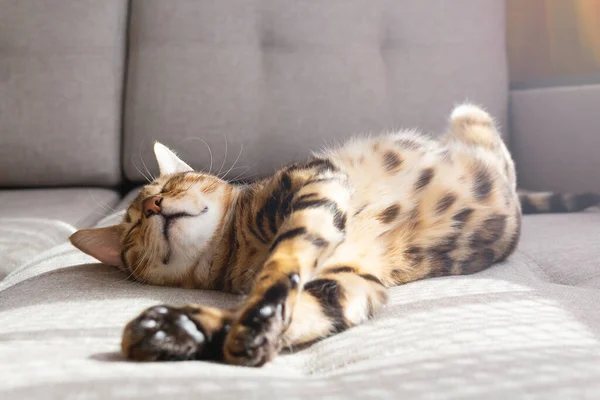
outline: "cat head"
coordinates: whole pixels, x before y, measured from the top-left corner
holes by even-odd
[[[160,171],[159,177],[141,189],[138,196],[131,202],[120,224],[102,228],[83,229],[76,232],[70,237],[71,244],[105,264],[120,268],[136,279],[151,284],[178,286],[188,286],[194,281],[195,267],[210,241],[222,225],[225,216],[230,205],[233,186],[215,176],[195,171],[165,146],[157,142],[153,148]]]

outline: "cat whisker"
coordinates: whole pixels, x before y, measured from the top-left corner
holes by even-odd
[[[235,166],[239,160],[243,151],[243,144],[241,144],[239,153],[236,159],[229,170],[225,173],[224,172],[223,176],[220,178],[224,180],[227,176]]]
[[[246,170],[252,167],[248,166],[240,165],[242,166],[237,166],[231,170],[233,171],[241,169],[245,169]]]
[[[137,280],[136,274],[142,265],[152,262],[155,258],[155,246],[149,246],[144,243],[143,252],[140,255],[136,263],[130,269],[130,274],[124,279],[129,279],[133,278]],[[144,242],[146,242],[146,235],[144,235]]]
[[[112,214],[109,213],[107,214],[97,211],[94,211],[93,213],[101,216],[105,218],[107,218],[111,216]]]
[[[150,182],[154,181],[156,179],[149,170],[147,166],[144,161],[142,153],[142,149],[144,142],[145,138],[141,143],[140,145],[139,152],[139,156],[144,168],[147,173],[152,179]]]
[[[210,161],[209,174],[213,173],[212,172],[213,164],[213,155],[212,151],[210,147],[206,141],[202,139],[200,139],[206,146],[209,152],[210,156]]]
[[[145,259],[142,257],[140,257],[130,270],[130,273],[121,281],[125,281],[128,280],[132,278],[136,279],[135,276],[135,274],[138,270],[142,264],[142,261]]]
[[[135,162],[133,156],[131,157],[131,161],[135,168],[145,179],[149,184],[150,182],[151,184],[152,180],[142,172]]]
[[[248,175],[245,175],[246,172],[252,168],[250,167],[246,167],[242,172],[230,180],[230,182],[235,182],[238,180],[242,179],[253,178],[257,176],[256,172]]]
[[[235,168],[237,169],[241,169],[241,172],[237,175],[227,180],[229,183],[234,182],[238,179],[246,174],[250,169],[250,167],[245,167],[243,168]],[[254,174],[249,174],[252,175],[256,175]]]
[[[255,179],[257,175],[255,174],[251,174],[251,175],[239,177],[240,178],[236,178],[236,180],[232,181],[231,182],[235,184],[241,184],[245,183],[245,184],[249,183],[246,181],[250,179]]]
[[[100,212],[96,211],[95,213],[99,215],[101,215],[105,218],[111,218],[118,217],[122,218],[126,212],[125,210],[121,211],[114,211],[107,214],[104,214]],[[99,222],[101,222],[100,220]]]
[[[189,140],[198,140],[204,143],[208,150],[210,157],[210,165],[209,169],[208,174],[211,174],[212,173],[213,161],[213,154],[211,149],[209,145],[204,139],[197,137],[190,137],[181,141],[181,143],[182,143]]]
[[[227,138],[225,134],[223,134],[223,136],[225,140],[225,155],[224,155],[222,164],[219,170],[215,175],[219,176],[223,169],[227,159],[228,149],[228,143]]]
[[[106,204],[102,204],[94,197],[89,189],[88,190],[88,194],[93,201],[101,208],[109,214],[107,214],[105,215],[101,213],[97,213],[104,216],[105,217],[107,217],[113,213],[117,212],[116,211],[115,209]]]
[[[114,272],[117,273],[125,272],[127,274],[123,279],[119,279],[113,282],[108,282],[109,285],[122,283],[132,278],[136,279],[134,276],[135,270],[136,272],[139,267],[139,265],[142,259],[140,258],[134,267],[133,270],[131,269],[128,271],[122,271],[115,268]],[[90,281],[97,282],[102,282],[92,279],[90,279]]]

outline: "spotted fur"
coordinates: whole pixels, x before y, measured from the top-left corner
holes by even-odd
[[[476,273],[510,256],[519,243],[522,213],[578,211],[600,202],[597,195],[517,194],[514,164],[491,118],[480,108],[466,104],[455,109],[450,118],[448,133],[436,140],[414,132],[400,132],[372,138],[356,138],[340,147],[315,154],[310,160],[284,167],[272,176],[248,185],[234,185],[208,174],[196,172],[159,143],[154,147],[162,175],[141,190],[118,226],[77,232],[70,240],[79,248],[106,263],[120,267],[137,280],[153,284],[219,290],[248,296],[236,310],[221,310],[193,305],[182,307],[159,306],[145,311],[125,328],[121,349],[127,358],[138,360],[211,359],[239,365],[260,366],[272,359],[285,346],[310,342],[350,328],[374,316],[386,302],[386,288],[425,278]]]

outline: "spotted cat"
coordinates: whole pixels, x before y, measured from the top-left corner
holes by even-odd
[[[129,207],[121,224],[105,228],[79,230],[70,239],[76,247],[105,263],[123,269],[135,279],[150,284],[225,291],[248,295],[242,305],[235,309],[218,309],[197,305],[175,306],[163,305],[150,308],[124,327],[121,352],[131,360],[173,360],[204,359],[248,366],[260,366],[273,359],[284,346],[308,343],[345,330],[371,318],[387,303],[386,288],[425,278],[475,273],[509,257],[519,242],[522,212],[576,211],[600,202],[596,195],[517,194],[514,163],[489,114],[475,105],[462,104],[452,112],[447,133],[436,140],[411,131],[351,140],[342,146],[313,155],[309,160],[282,168],[271,177],[246,185],[235,185],[208,174],[195,171],[162,144],[154,145],[161,176],[143,188]]]

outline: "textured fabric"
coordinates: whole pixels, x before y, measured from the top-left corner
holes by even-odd
[[[600,158],[597,153],[600,146],[600,115],[599,111],[600,99],[600,85],[598,85],[512,91],[510,96],[511,130],[512,151],[515,158],[521,186],[535,190],[578,191],[600,191]]]
[[[58,220],[78,228],[88,227],[92,226],[104,217],[111,214],[115,205],[119,202],[119,194],[111,190],[95,188],[71,188],[69,189],[34,189],[0,190],[0,218],[43,218],[51,220]]]
[[[506,262],[473,276],[430,279],[391,289],[391,304],[369,323],[281,357],[259,370],[199,362],[143,364],[124,362],[117,352],[123,324],[144,308],[155,304],[196,302],[217,306],[233,306],[238,298],[220,293],[147,286],[131,282],[115,269],[97,264],[67,244],[52,249],[0,282],[0,359],[11,361],[0,364],[0,398],[8,400],[25,398],[56,399],[87,398],[143,399],[161,397],[188,399],[208,398],[231,399],[247,398],[410,399],[446,399],[465,398],[596,399],[600,397],[600,288],[597,260],[600,255],[600,209],[579,214],[525,217],[522,241],[516,254]]]
[[[0,0],[0,186],[48,186],[62,184],[113,185],[120,180],[120,130],[127,0]]]
[[[0,190],[0,197],[0,271],[0,279],[10,272],[33,258],[44,251],[66,242],[69,236],[78,228],[91,226],[105,215],[111,214],[112,208],[119,200],[118,194],[112,191],[103,189],[33,189],[31,190]]]
[[[483,104],[504,125],[507,85],[505,51],[504,2],[495,0],[428,1],[418,0],[331,0],[327,1],[267,0],[180,0],[175,2],[158,0],[133,0],[131,8],[130,45],[126,98],[124,167],[127,178],[142,180],[143,160],[153,172],[157,171],[151,152],[152,141],[159,140],[174,148],[196,168],[227,171],[241,154],[229,178],[263,176],[282,164],[306,157],[309,149],[315,150],[355,134],[416,127],[435,133],[443,129],[454,103],[467,99]]]
[[[31,260],[41,253],[65,242],[70,235],[76,231],[74,227],[61,221],[47,219],[29,218],[0,218],[0,280],[13,270]]]

